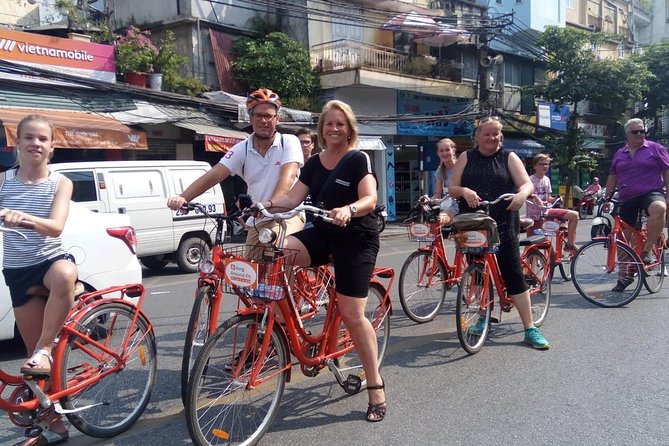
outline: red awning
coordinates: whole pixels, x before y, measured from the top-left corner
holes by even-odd
[[[112,118],[91,113],[60,110],[54,110],[19,108],[0,108],[0,119],[4,125],[7,142],[7,147],[14,147],[17,139],[16,131],[18,122],[24,117],[31,114],[37,114],[47,117],[54,127],[54,147],[59,148],[82,149],[125,149],[144,150],[148,149],[147,137],[144,131],[133,129]]]

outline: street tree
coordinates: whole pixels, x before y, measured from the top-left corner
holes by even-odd
[[[538,37],[538,43],[544,52],[543,62],[547,71],[547,82],[528,88],[535,96],[558,105],[570,105],[571,111],[566,134],[552,136],[546,142],[554,151],[556,162],[561,168],[562,173],[574,173],[577,169],[592,171],[596,165],[596,154],[585,149],[587,138],[584,132],[578,128],[579,108],[586,100],[598,104],[601,108],[607,110],[608,118],[619,119],[634,101],[642,100],[650,74],[645,64],[635,58],[619,59],[609,59],[599,57],[596,47],[613,36],[571,28],[563,28],[550,26]],[[567,175],[568,182],[567,186],[571,186],[573,175]]]
[[[645,99],[646,106],[644,110],[644,117],[654,120],[654,124],[650,129],[652,139],[657,140],[662,137],[658,119],[659,114],[669,109],[669,43],[662,43],[645,48],[643,53],[637,57],[639,61],[646,64],[652,75],[649,80],[649,89]]]
[[[261,38],[241,37],[233,47],[233,54],[235,58],[233,65],[233,72],[234,78],[250,91],[263,87],[267,87],[277,92],[285,105],[295,108],[310,109],[312,99],[319,88],[319,81],[318,77],[311,67],[309,53],[299,42],[280,32],[273,32]]]

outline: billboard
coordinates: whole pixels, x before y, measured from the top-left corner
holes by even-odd
[[[426,115],[435,117],[460,113],[473,103],[472,99],[421,94],[408,91],[397,91],[397,114],[402,115]],[[403,135],[448,137],[453,136],[465,136],[473,134],[473,123],[470,118],[466,119],[450,120],[449,121],[436,119],[419,121],[398,121],[397,126],[397,135]]]
[[[0,59],[19,64],[71,75],[114,83],[116,78],[115,71],[115,62],[113,46],[37,34],[0,29]],[[47,81],[38,77],[15,73],[0,73],[0,78],[5,78],[25,80],[37,82],[47,82]],[[48,83],[54,83],[51,79]]]

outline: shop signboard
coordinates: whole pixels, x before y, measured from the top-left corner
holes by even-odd
[[[570,113],[569,107],[565,106],[556,106],[555,104],[545,103],[539,103],[537,107],[538,109],[538,122],[541,127],[547,127],[561,131],[567,131],[567,124],[569,119]]]
[[[114,52],[113,46],[55,37],[44,35],[0,29],[0,60],[37,68],[49,70],[55,72],[114,83],[116,78]],[[5,78],[54,84],[53,80],[25,74],[0,72],[0,78]]]
[[[402,135],[447,137],[456,136],[468,136],[473,134],[473,120],[463,118],[454,120],[439,119],[439,116],[445,116],[460,113],[473,104],[471,99],[429,95],[405,91],[397,91],[397,114],[402,115],[419,115],[431,117],[429,119],[412,121],[398,121],[397,126],[397,134]]]

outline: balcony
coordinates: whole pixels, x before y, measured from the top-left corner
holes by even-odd
[[[474,97],[473,83],[464,83],[462,78],[463,64],[449,59],[441,59],[431,56],[412,54],[386,47],[346,40],[339,40],[312,46],[310,53],[312,65],[321,76],[323,86],[340,87],[354,84],[423,91],[426,86],[444,86],[440,94],[459,97]],[[352,76],[341,74],[349,72]],[[337,85],[330,85],[333,81]]]

